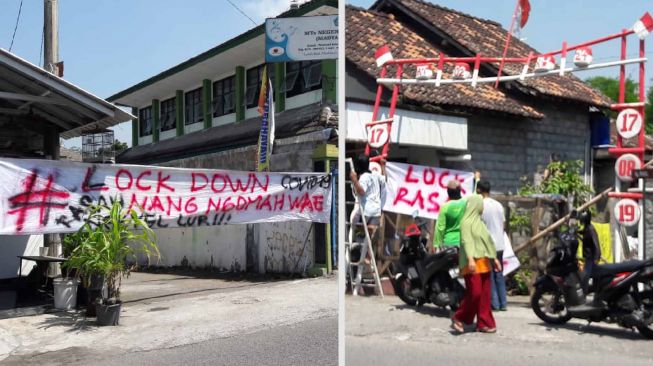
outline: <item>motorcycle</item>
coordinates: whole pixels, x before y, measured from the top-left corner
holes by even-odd
[[[421,306],[429,301],[439,307],[444,308],[448,306],[453,310],[457,309],[464,294],[464,283],[458,279],[458,248],[448,247],[434,254],[428,252],[427,247],[429,242],[428,233],[424,230],[425,222],[413,222],[405,230],[401,243],[399,258],[395,265],[400,271],[395,275],[393,283],[395,291],[402,301],[411,306]]]
[[[585,292],[582,285],[583,276],[580,272],[576,258],[579,241],[576,225],[570,225],[569,231],[559,233],[557,242],[550,251],[547,261],[545,273],[536,280],[534,292],[531,299],[531,306],[536,315],[546,323],[557,324],[564,324],[572,318],[579,318],[594,322],[604,321],[610,323],[615,323],[626,328],[636,328],[646,338],[653,339],[653,260],[633,260],[615,264],[596,265],[591,276],[592,283]]]

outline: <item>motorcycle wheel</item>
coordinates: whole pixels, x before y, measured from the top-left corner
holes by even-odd
[[[645,338],[649,339],[653,339],[653,325],[649,325],[647,326],[638,326],[637,328],[640,334],[642,334]]]
[[[563,324],[569,321],[571,317],[566,308],[563,295],[559,289],[550,289],[542,287],[537,287],[531,299],[531,306],[537,317],[547,323],[554,324]]]
[[[405,275],[399,275],[401,276],[394,281],[394,288],[395,292],[399,298],[407,304],[407,305],[414,306],[418,304],[418,299],[410,295],[410,281]]]

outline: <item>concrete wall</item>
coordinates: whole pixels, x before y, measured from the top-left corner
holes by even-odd
[[[43,235],[29,235],[17,236],[1,235],[0,241],[2,248],[2,254],[0,257],[0,279],[16,278],[19,273],[19,260],[16,256],[23,255],[39,255],[39,248],[43,246]],[[35,265],[35,262],[29,261],[22,261],[22,275],[27,275]]]
[[[279,223],[259,224],[259,272],[280,272],[284,273],[297,272],[301,273],[313,266],[314,260],[314,238],[313,231],[309,231],[312,224],[307,222],[277,222]]]
[[[587,107],[556,103],[551,103],[544,105],[535,105],[535,108],[545,113],[546,117],[541,120],[533,120],[492,116],[474,115],[468,118],[468,148],[472,155],[471,167],[480,170],[484,178],[489,179],[493,186],[493,191],[504,193],[516,193],[520,185],[520,178],[527,175],[531,179],[538,167],[543,168],[548,164],[551,154],[556,153],[564,160],[578,159],[585,160],[586,148],[590,138],[589,123],[589,113]]]
[[[225,226],[159,229],[155,230],[161,255],[160,262],[156,265],[165,266],[187,266],[204,268],[210,267],[222,270],[239,272],[245,270],[246,262],[246,225],[230,225]]]
[[[313,231],[306,239],[311,223],[301,222],[282,222],[282,223],[235,225],[208,227],[157,229],[158,243],[162,256],[159,266],[174,266],[187,265],[195,267],[211,267],[229,271],[253,271],[262,273],[271,272],[277,273],[302,272],[313,266],[315,247]],[[185,168],[227,169],[234,170],[255,170],[256,145],[231,150],[159,163],[158,165]],[[275,144],[275,149],[271,162],[273,171],[293,171],[302,172],[313,171],[313,163],[311,156],[317,142],[296,142],[291,139],[284,139]]]

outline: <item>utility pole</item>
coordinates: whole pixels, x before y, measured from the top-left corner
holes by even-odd
[[[58,0],[44,0],[44,39],[43,43],[44,49],[44,69],[48,72],[58,76],[60,75],[58,66],[59,58],[58,35]],[[59,130],[53,126],[46,130],[43,137],[44,151],[47,159],[58,160],[60,147],[59,140]],[[62,253],[61,237],[57,234],[44,234],[44,246],[49,248],[48,253],[50,256],[59,257]],[[50,264],[47,274],[53,277],[61,274],[59,266]]]
[[[52,74],[59,75],[57,64],[59,60],[58,33],[58,0],[44,0],[44,69]]]

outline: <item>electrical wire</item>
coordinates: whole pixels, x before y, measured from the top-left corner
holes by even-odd
[[[13,46],[14,42],[14,41],[18,26],[22,10],[23,0],[20,1],[20,3],[17,18],[15,23],[15,27],[13,33],[9,49],[9,51],[10,53]]]
[[[226,1],[230,4],[238,11],[243,15],[249,19],[254,25],[259,25],[254,20],[243,11],[230,0],[228,0]]]

